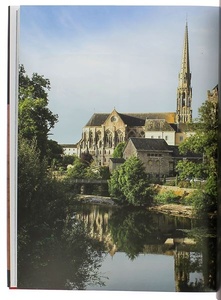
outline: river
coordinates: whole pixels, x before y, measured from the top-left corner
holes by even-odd
[[[122,208],[104,205],[84,204],[77,206],[74,214],[61,235],[42,241],[33,241],[27,253],[27,258],[19,266],[18,274],[20,274],[20,287],[25,288],[70,289],[132,291],[161,291],[165,292],[206,291],[215,291],[216,261],[216,244],[215,231],[210,223],[189,218],[169,216],[161,213],[151,212],[144,209],[130,208]]]

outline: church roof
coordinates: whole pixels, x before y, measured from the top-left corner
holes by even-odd
[[[148,131],[175,131],[174,126],[172,126],[164,119],[147,119],[145,123],[145,129]]]
[[[144,126],[145,124],[146,119],[164,119],[169,123],[174,123],[176,114],[175,112],[170,112],[168,113],[118,113],[121,118],[123,122],[129,126]],[[88,122],[85,126],[101,126],[106,120],[110,114],[106,113],[95,113]]]
[[[101,126],[105,121],[110,114],[108,113],[94,113],[90,119],[85,126]]]
[[[134,145],[137,150],[150,151],[168,151],[172,152],[171,151],[168,146],[168,145],[164,139],[160,139],[144,138],[139,138],[131,137],[130,139],[131,141]]]

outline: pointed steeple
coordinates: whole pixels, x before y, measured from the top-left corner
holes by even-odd
[[[177,91],[177,123],[186,123],[191,121],[192,119],[192,97],[191,78],[190,67],[189,54],[189,50],[188,29],[188,25],[186,21],[184,40],[183,52],[182,54],[181,69],[179,75],[179,79]]]

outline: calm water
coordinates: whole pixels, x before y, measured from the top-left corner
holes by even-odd
[[[21,257],[18,271],[19,277],[19,286],[25,288],[76,289],[101,290],[146,291],[215,291],[215,270],[216,248],[213,229],[208,224],[186,218],[168,216],[138,209],[121,209],[113,207],[84,204],[78,207],[72,219],[67,221],[66,227],[61,229],[61,234],[56,237],[56,234],[41,240],[33,239],[24,260],[24,252]]]

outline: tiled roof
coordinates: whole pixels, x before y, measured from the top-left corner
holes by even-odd
[[[168,145],[169,149],[173,151],[173,157],[181,158],[198,159],[202,159],[203,154],[197,154],[190,151],[186,151],[188,152],[184,154],[181,154],[179,151],[179,147],[174,145]]]
[[[146,131],[175,131],[175,129],[164,119],[147,119],[145,123],[145,127]]]
[[[171,151],[168,146],[168,145],[164,139],[160,139],[144,138],[137,138],[131,137],[130,139],[131,141],[134,145],[137,150],[152,151],[160,150],[161,151]]]
[[[60,144],[61,147],[66,148],[77,148],[77,144]]]
[[[95,115],[94,113],[88,122],[85,126],[101,126],[105,121],[110,114],[108,113],[95,113]]]
[[[169,123],[174,123],[175,121],[175,116],[176,114],[172,112],[173,113],[118,113],[121,118],[126,125],[131,126],[144,126],[145,124],[146,119],[164,119]],[[110,114],[108,113],[95,113],[91,118],[86,125],[87,126],[101,126],[106,120]]]

